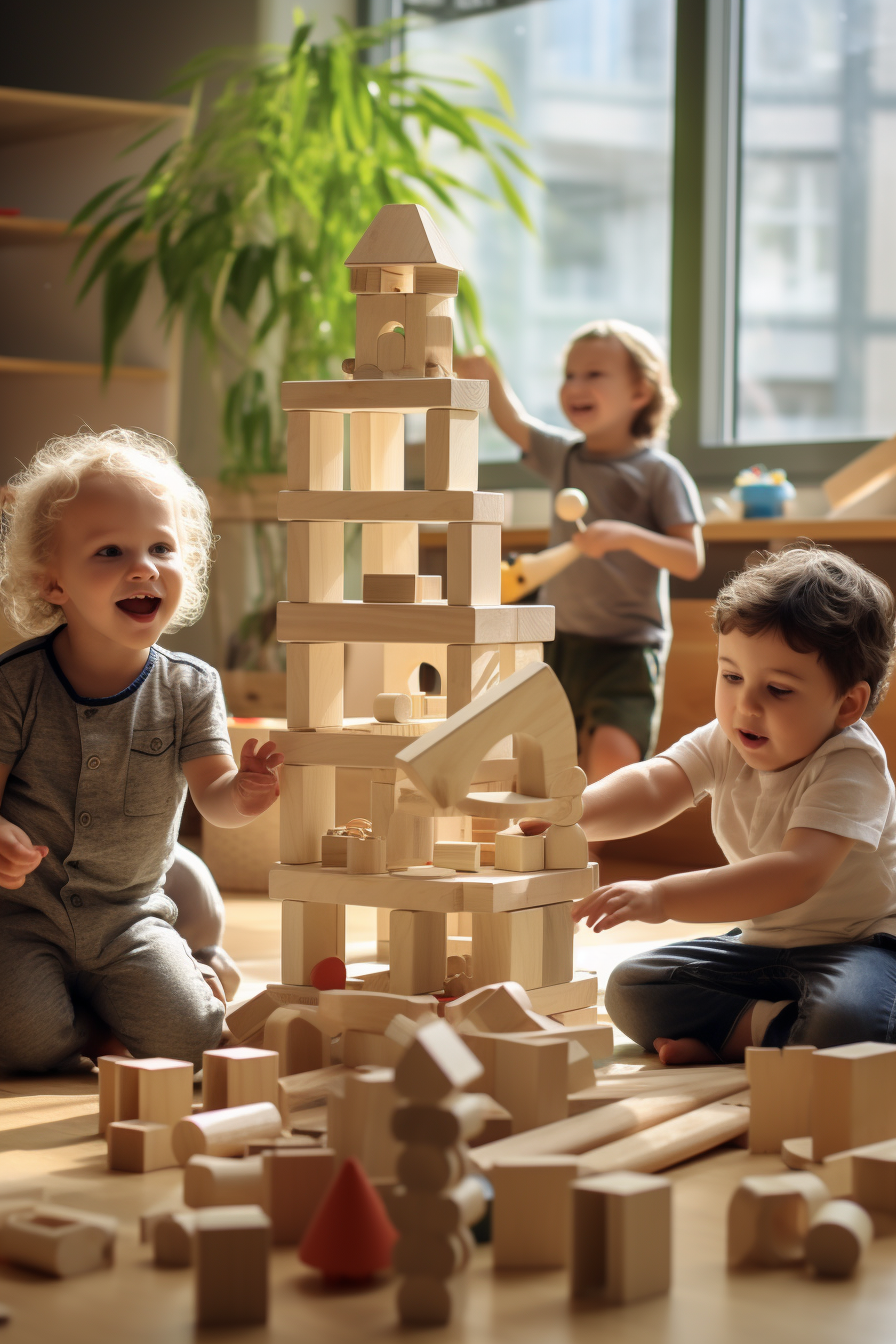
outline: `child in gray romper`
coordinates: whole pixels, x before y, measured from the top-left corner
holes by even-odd
[[[136,1057],[162,1055],[201,1063],[202,1052],[219,1044],[224,1011],[224,992],[209,967],[200,967],[174,925],[179,910],[164,890],[187,786],[203,816],[216,825],[241,826],[270,806],[279,791],[276,767],[283,761],[273,744],[247,744],[238,767],[232,758],[218,673],[197,658],[163,649],[154,642],[164,629],[194,621],[203,609],[212,535],[205,498],[175,463],[170,446],[145,434],[115,430],[52,441],[11,484],[0,556],[0,590],[8,619],[20,633],[36,635],[0,659],[0,1069],[40,1071],[72,1065],[83,1055],[127,1050]]]

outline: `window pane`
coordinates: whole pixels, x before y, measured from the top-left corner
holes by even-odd
[[[555,423],[563,423],[557,400],[561,349],[574,328],[596,317],[620,317],[644,326],[665,342],[667,336],[671,173],[673,0],[541,0],[416,31],[408,39],[413,66],[452,77],[473,75],[466,57],[486,61],[507,81],[518,115],[517,127],[530,144],[529,161],[545,182],[544,189],[525,182],[521,190],[538,232],[532,236],[509,215],[472,200],[463,206],[469,228],[439,212],[439,223],[481,293],[487,334],[528,411]],[[518,452],[490,425],[482,427],[483,458],[514,458]],[[471,166],[461,158],[449,166],[471,181]],[[472,177],[472,185],[491,191],[487,173]],[[447,150],[436,142],[435,153],[448,165]]]
[[[896,424],[896,254],[893,244],[896,209],[896,0],[744,0],[739,285],[737,439],[758,442],[864,437],[891,434]]]

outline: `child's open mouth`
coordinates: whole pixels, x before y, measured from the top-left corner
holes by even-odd
[[[756,749],[765,745],[768,741],[767,737],[761,736],[738,729],[738,734],[742,745],[749,749]]]
[[[152,595],[137,595],[120,601],[116,604],[119,609],[134,620],[141,623],[148,623],[153,620],[160,605],[162,598]]]

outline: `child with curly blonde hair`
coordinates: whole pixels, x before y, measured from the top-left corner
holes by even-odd
[[[238,767],[232,758],[218,674],[197,658],[163,649],[156,642],[163,632],[196,620],[204,607],[212,537],[206,499],[180,468],[170,445],[146,433],[117,429],[53,439],[9,485],[0,550],[0,593],[9,623],[28,640],[0,658],[0,1068],[36,1071],[65,1067],[84,1055],[127,1049],[136,1057],[162,1055],[201,1063],[202,1052],[220,1041],[224,1007],[219,983],[205,974],[174,927],[178,908],[163,889],[187,787],[203,816],[217,826],[240,827],[271,805],[279,791],[276,767],[283,761],[273,744],[247,744]]]

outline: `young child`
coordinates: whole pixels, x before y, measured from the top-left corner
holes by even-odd
[[[627,920],[740,923],[725,935],[666,945],[618,965],[606,987],[606,1009],[623,1031],[668,1064],[741,1060],[747,1045],[809,1044],[822,1048],[863,1040],[896,1040],[896,801],[883,747],[865,722],[885,694],[894,646],[896,603],[887,585],[836,551],[788,549],[739,574],[721,590],[713,612],[718,639],[717,717],[647,763],[633,765],[587,790],[583,825],[590,837],[606,839],[643,833],[711,794],[713,830],[729,866],[603,887],[577,905],[573,915],[601,932]]]
[[[115,430],[52,440],[13,481],[0,556],[0,589],[9,622],[23,635],[36,635],[0,659],[0,1068],[39,1071],[74,1065],[80,1056],[125,1048],[135,1056],[167,1056],[201,1063],[202,1052],[220,1042],[225,997],[213,972],[202,970],[173,926],[179,911],[163,890],[187,786],[203,816],[217,826],[241,826],[269,807],[279,792],[276,767],[283,760],[272,743],[246,745],[238,768],[231,756],[219,678],[214,670],[196,658],[156,646],[162,631],[196,620],[203,608],[212,537],[205,497],[178,467],[167,444],[146,434]]]
[[[540,598],[556,607],[556,638],[544,651],[570,699],[580,734],[580,762],[591,782],[652,754],[661,716],[663,672],[671,635],[668,601],[668,571],[683,579],[696,579],[703,570],[702,511],[696,485],[680,462],[662,449],[670,419],[678,404],[661,348],[647,331],[619,320],[593,322],[574,332],[564,352],[565,374],[559,404],[576,432],[553,428],[531,417],[487,358],[471,357],[456,362],[460,376],[489,380],[491,412],[500,429],[519,445],[529,466],[548,481],[554,493],[569,486],[582,490],[590,501],[585,533],[552,515],[551,545],[572,539],[583,557],[544,585]]]

